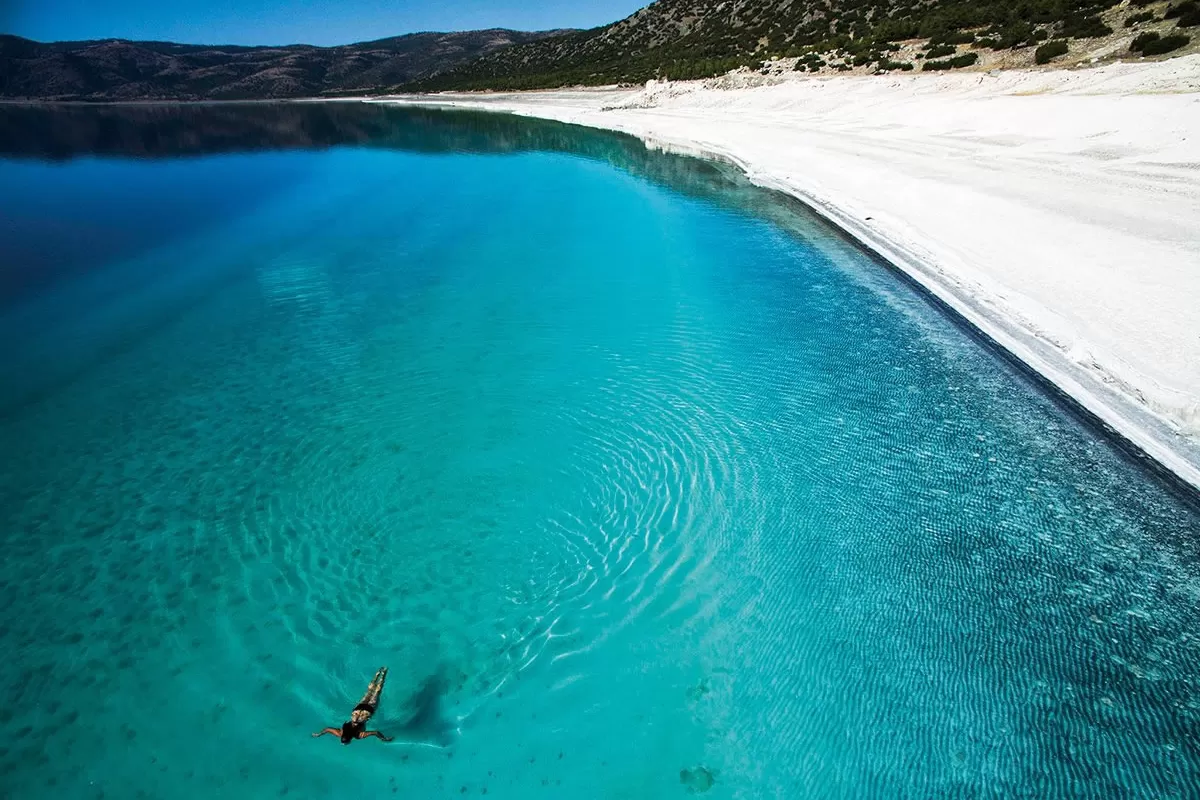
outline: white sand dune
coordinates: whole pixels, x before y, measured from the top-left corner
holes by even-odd
[[[629,132],[656,146],[733,159],[758,183],[797,196],[910,274],[966,318],[1186,481],[1200,488],[1200,55],[1150,63],[1119,63],[1093,69],[830,78],[733,76],[701,82],[651,85],[641,90],[606,89],[388,99],[492,109]]]

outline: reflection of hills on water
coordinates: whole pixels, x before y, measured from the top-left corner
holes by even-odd
[[[768,217],[808,237],[819,231],[810,216],[753,185],[732,165],[649,149],[641,140],[629,135],[499,113],[358,103],[264,103],[260,104],[156,104],[116,106],[11,106],[0,108],[0,158],[59,162],[88,157],[166,161],[182,157],[343,147],[374,148],[428,154],[489,154],[552,153],[602,162],[679,193],[735,211]],[[312,317],[313,336],[330,360],[340,363],[356,357],[343,341],[323,329],[337,329],[338,310],[323,293],[319,265],[312,264],[299,253],[277,253],[258,266],[257,275],[267,298],[290,311]],[[156,265],[161,253],[155,255],[124,262],[125,281],[143,292],[156,285],[175,299],[183,295],[159,279],[176,275],[196,292],[195,280],[204,283],[225,273],[217,267],[195,272],[161,271]],[[71,377],[79,366],[94,359],[94,351],[124,347],[141,336],[132,326],[129,333],[114,337],[92,331],[75,337],[86,344],[77,364],[61,371]],[[63,377],[46,377],[31,366],[26,384],[0,405],[0,413],[22,404]],[[171,302],[154,293],[151,327],[167,318],[159,312]],[[20,324],[22,330],[57,330],[67,322]],[[69,324],[82,326],[103,316],[96,307]],[[28,364],[39,364],[36,348],[25,347]],[[206,262],[223,263],[224,255],[209,252]],[[2,299],[14,304],[20,296],[13,294]],[[90,274],[98,268],[88,263],[83,271]],[[57,367],[68,361],[59,353]],[[44,275],[43,286],[56,282]]]
[[[635,136],[547,120],[490,112],[352,102],[313,103],[158,104],[115,106],[10,106],[0,110],[0,157],[61,161],[86,156],[151,159],[275,150],[316,150],[334,147],[373,147],[419,153],[467,153],[499,155],[534,152],[558,153],[605,162],[629,173],[690,196],[770,218],[797,233],[810,236],[819,232],[810,214],[779,195],[754,187],[735,166],[650,149]]]
[[[57,160],[88,155],[151,158],[267,150],[318,149],[336,146],[371,146],[430,153],[449,152],[505,153],[535,150],[594,151],[580,139],[618,139],[610,134],[583,137],[580,129],[542,120],[517,118],[510,115],[356,103],[173,104],[112,106],[11,106],[0,111],[0,155]]]
[[[60,161],[83,156],[158,158],[269,150],[320,149],[338,146],[374,147],[433,154],[446,153],[509,154],[525,152],[555,152],[607,162],[632,173],[692,195],[715,199],[748,184],[734,169],[697,159],[654,152],[632,136],[505,114],[354,103],[279,103],[267,104],[100,106],[10,106],[0,111],[0,156]]]

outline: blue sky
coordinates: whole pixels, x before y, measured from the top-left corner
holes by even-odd
[[[326,45],[347,43],[424,30],[459,30],[500,27],[528,30],[562,27],[591,27],[623,18],[650,0],[336,0],[79,0],[0,0],[0,31],[44,41],[118,37],[201,43],[263,44],[308,43]]]

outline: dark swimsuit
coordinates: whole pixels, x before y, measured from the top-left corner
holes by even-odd
[[[352,712],[363,711],[367,712],[369,715],[373,715],[377,707],[377,704],[361,703],[354,708]]]

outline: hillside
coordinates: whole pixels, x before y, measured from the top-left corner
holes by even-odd
[[[713,76],[744,66],[815,72],[1009,67],[1051,62],[1082,63],[1101,58],[1152,56],[1195,49],[1200,37],[1187,30],[1200,24],[1198,0],[804,0],[658,0],[625,19],[594,30],[525,33],[502,29],[456,33],[420,33],[337,47],[295,45],[276,47],[206,46],[112,40],[47,44],[0,34],[0,98],[103,101],[269,99],[408,91],[519,89],[643,82],[652,78],[688,79]]]
[[[1173,29],[1200,24],[1195,0],[1183,0],[1173,6],[1149,0],[840,0],[660,0],[612,25],[507,48],[405,88],[420,91],[460,89],[518,89],[639,82],[658,77],[681,79],[713,76],[739,66],[756,66],[770,58],[799,58],[798,69],[826,70],[919,68],[926,65],[894,61],[891,54],[900,50],[899,42],[910,41],[909,56],[919,48],[921,59],[935,62],[928,69],[968,66],[987,53],[1029,49],[1032,64],[1033,52],[1041,42],[1057,42],[1047,53],[1070,49],[1070,41],[1107,37],[1122,29],[1130,17],[1138,18],[1131,25],[1165,22]],[[950,55],[955,62],[936,61]]]
[[[204,46],[118,40],[46,43],[0,34],[0,98],[83,100],[180,100],[281,98],[352,93],[386,89],[440,72],[510,45],[530,42],[562,31],[530,33],[497,29],[459,33],[420,33],[337,47],[298,45],[274,47]]]

